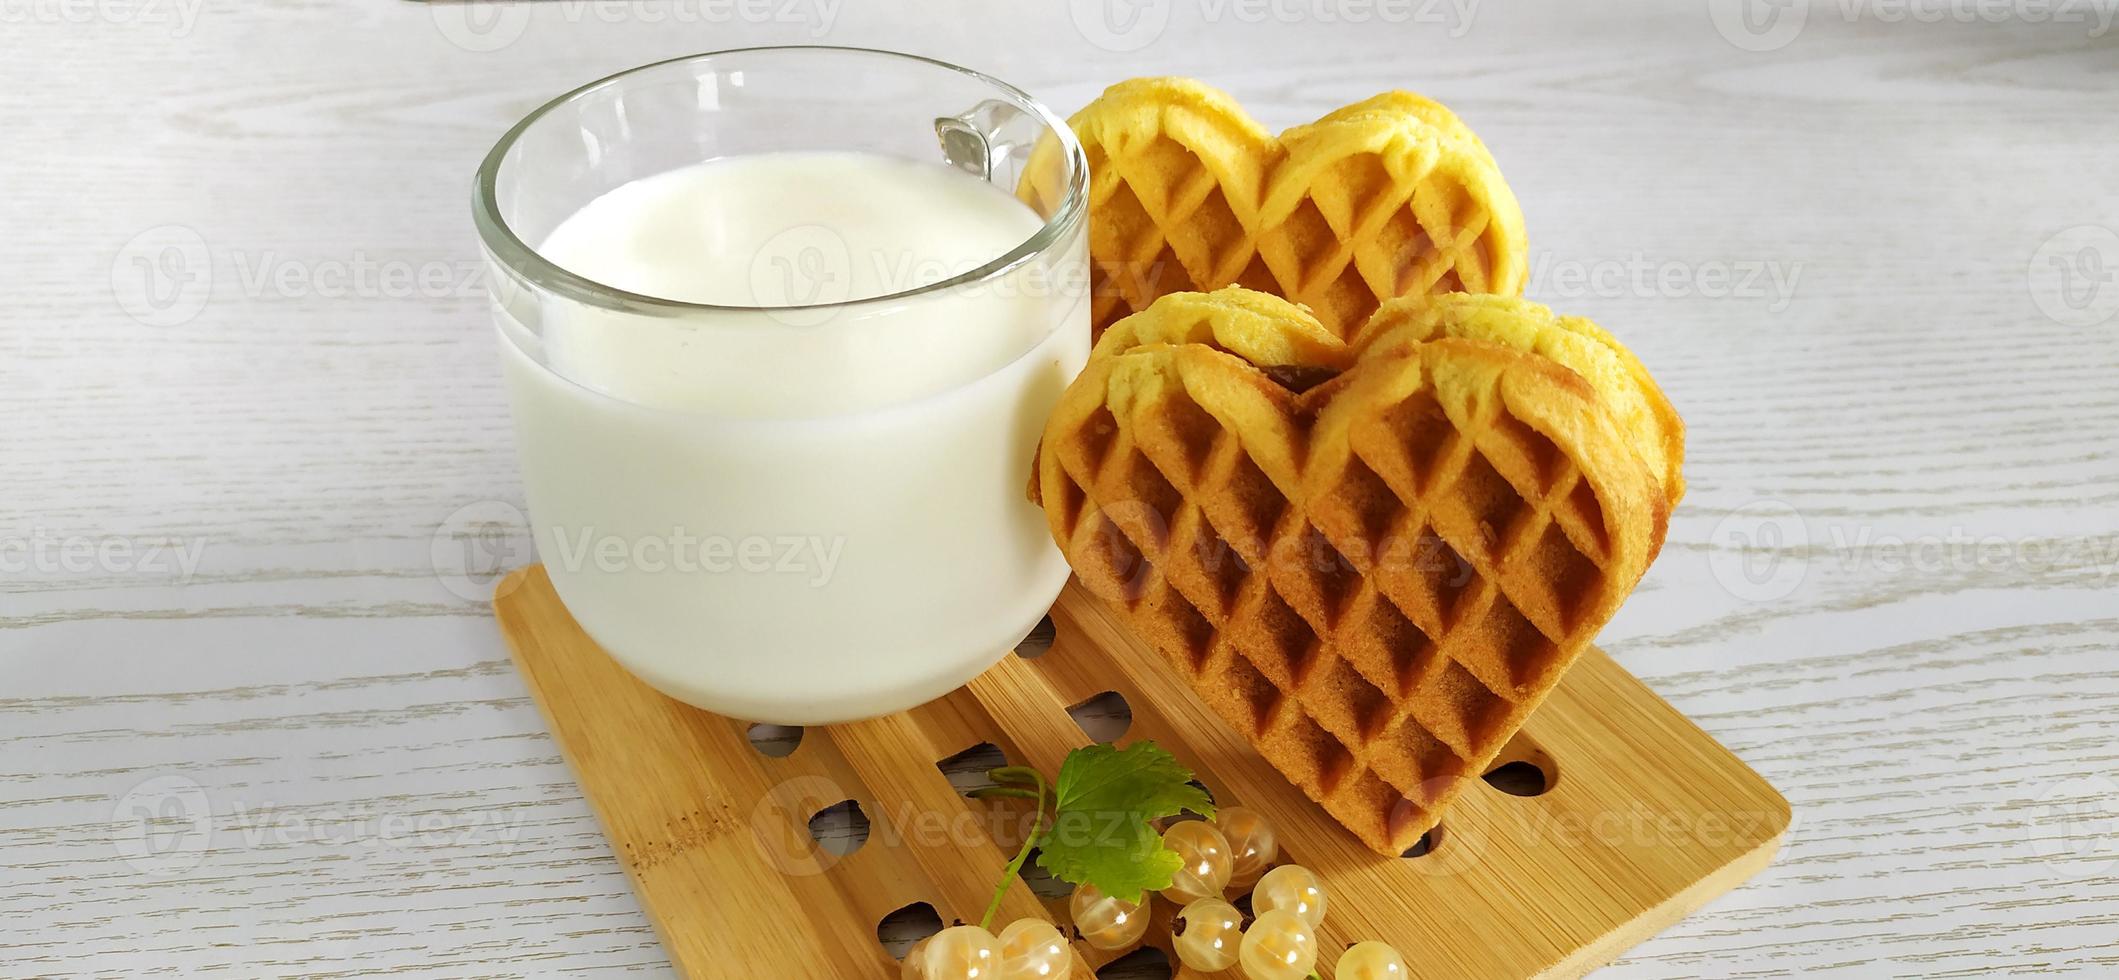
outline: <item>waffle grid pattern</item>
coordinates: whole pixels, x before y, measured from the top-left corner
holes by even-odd
[[[1322,453],[1279,483],[1194,394],[1224,390],[1215,375],[1251,369],[1226,355],[1164,346],[1116,355],[1117,360],[1149,358],[1175,382],[1121,407],[1122,418],[1103,405],[1065,434],[1046,442],[1066,476],[1061,523],[1084,585],[1121,604],[1210,704],[1293,781],[1372,847],[1395,854],[1413,845],[1470,779],[1479,775],[1589,640],[1639,571],[1606,571],[1614,560],[1598,499],[1580,470],[1552,442],[1506,410],[1499,383],[1461,408],[1472,413],[1463,429],[1451,421],[1433,386],[1343,420],[1349,452]],[[1398,354],[1411,359],[1516,356],[1465,341],[1445,341]],[[1284,397],[1291,414],[1300,419],[1341,386]],[[1256,454],[1299,461],[1316,448],[1289,444]]]
[[[1382,300],[1401,295],[1453,292],[1520,294],[1525,273],[1521,211],[1483,148],[1443,107],[1401,92],[1380,96],[1273,139],[1222,94],[1190,82],[1150,78],[1117,85],[1071,120],[1090,163],[1093,322],[1099,330],[1170,292],[1239,285],[1306,304],[1342,339],[1365,321]]]
[[[1471,294],[1387,299],[1349,343],[1356,350],[1384,344],[1425,342],[1446,337],[1483,340],[1534,353],[1571,370],[1590,381],[1604,405],[1661,484],[1672,508],[1684,494],[1682,471],[1684,423],[1644,365],[1612,335],[1585,318],[1559,315],[1543,306],[1519,298]]]

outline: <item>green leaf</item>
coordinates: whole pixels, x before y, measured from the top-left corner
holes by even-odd
[[[1215,811],[1212,800],[1202,788],[1191,784],[1193,773],[1151,740],[1143,740],[1120,749],[1106,742],[1074,749],[1064,761],[1054,786],[1056,809],[1089,812],[1125,811],[1137,814],[1142,821],[1173,816],[1186,809],[1211,819]]]
[[[1148,822],[1189,810],[1211,818],[1215,807],[1203,789],[1190,784],[1193,774],[1152,741],[1140,741],[1121,749],[1102,743],[1076,749],[1064,761],[1055,784],[1055,815],[1040,847],[1039,865],[1056,877],[1080,885],[1091,885],[1114,898],[1137,903],[1144,892],[1168,887],[1181,864],[1176,854],[1164,849],[1161,836]]]

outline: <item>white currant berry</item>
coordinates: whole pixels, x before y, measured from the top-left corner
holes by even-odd
[[[910,948],[901,963],[900,980],[927,980],[925,954],[932,937],[928,937],[920,940]]]
[[[1342,954],[1335,969],[1335,980],[1405,980],[1409,975],[1405,962],[1395,949],[1386,943],[1371,940],[1359,943]]]
[[[1290,864],[1278,867],[1266,873],[1255,886],[1252,897],[1253,910],[1259,913],[1276,909],[1286,910],[1300,917],[1314,927],[1321,925],[1325,917],[1328,896],[1324,884],[1309,870],[1303,866]]]
[[[1182,962],[1192,969],[1208,973],[1226,970],[1237,963],[1243,931],[1243,915],[1232,905],[1217,896],[1197,900],[1185,906],[1174,923],[1173,948]]]
[[[1222,833],[1230,848],[1232,874],[1230,883],[1239,888],[1249,888],[1272,866],[1279,853],[1277,838],[1269,822],[1254,809],[1232,806],[1220,810],[1214,823]]]
[[[1204,821],[1190,820],[1176,823],[1163,832],[1164,847],[1178,855],[1182,863],[1174,875],[1172,885],[1162,890],[1161,894],[1175,904],[1182,906],[1202,898],[1220,897],[1231,879],[1232,863],[1229,843],[1219,830]]]
[[[1073,959],[1070,947],[1059,931],[1052,923],[1037,918],[1023,918],[1012,923],[999,934],[1000,968],[994,980],[1064,980],[1072,974]]]
[[[1314,968],[1317,956],[1317,942],[1313,926],[1292,912],[1277,909],[1261,913],[1244,933],[1240,947],[1239,961],[1247,980],[1303,980]]]
[[[1124,902],[1106,895],[1086,883],[1076,888],[1070,901],[1072,921],[1084,940],[1094,947],[1105,950],[1121,950],[1138,943],[1145,934],[1149,923],[1149,910],[1143,905]]]
[[[926,980],[995,980],[1001,960],[998,940],[985,929],[975,925],[961,925],[942,930],[930,938],[924,955]]]

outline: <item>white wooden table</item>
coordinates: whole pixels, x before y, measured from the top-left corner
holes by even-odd
[[[1231,89],[1272,126],[1290,125],[1385,87],[1412,87],[1451,103],[1484,135],[1530,215],[1537,298],[1597,319],[1634,345],[1690,421],[1690,491],[1659,564],[1605,638],[1609,650],[1776,782],[1799,820],[1781,860],[1760,878],[1631,953],[1610,974],[1633,977],[2119,972],[2119,211],[2119,51],[2105,2],[2041,18],[1966,4],[1840,3],[1725,7],[1321,0],[995,4],[798,0],[480,9],[347,0],[8,0],[0,8],[0,710],[0,975],[665,974],[660,948],[510,665],[474,583],[435,570],[465,531],[521,502],[466,198],[473,166],[506,125],[556,92],[626,66],[697,50],[815,41],[907,49],[994,71],[1067,111],[1129,74],[1190,73]],[[526,542],[510,537],[489,554],[527,561]]]

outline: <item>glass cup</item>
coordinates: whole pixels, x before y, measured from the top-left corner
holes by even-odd
[[[1089,331],[1084,155],[1065,123],[1017,89],[973,71],[917,57],[861,49],[798,47],[723,51],[648,65],[587,85],[536,110],[501,139],[478,172],[473,208],[490,266],[495,318],[536,546],[560,597],[584,630],[631,672],[672,697],[733,718],[790,724],[828,723],[903,711],[959,687],[1013,648],[1046,612],[1069,574],[1040,510],[1025,497],[1042,422],[1088,355]],[[938,214],[892,254],[864,247],[876,231],[812,220],[777,230],[757,249],[700,257],[723,280],[740,264],[753,303],[720,306],[628,291],[569,270],[547,254],[562,223],[613,188],[713,159],[843,152],[955,168],[947,180],[984,180],[1022,203],[1024,238],[967,268],[936,270],[925,245],[946,244],[954,215]],[[708,231],[727,209],[710,200],[698,213]],[[782,171],[785,157],[768,157],[759,180]]]

